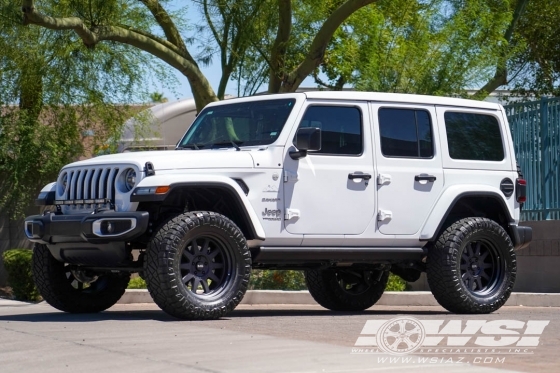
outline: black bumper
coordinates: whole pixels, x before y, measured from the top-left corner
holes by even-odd
[[[514,225],[510,225],[510,230],[513,243],[515,250],[526,248],[530,243],[532,239],[532,228],[530,227]]]
[[[64,215],[52,213],[41,215],[30,216],[25,219],[24,228],[26,236],[30,241],[49,245],[68,244],[104,244],[129,241],[143,234],[148,229],[149,217],[149,212],[124,212],[104,211],[96,214],[80,214]],[[112,223],[117,228],[114,235],[103,231],[102,224]]]

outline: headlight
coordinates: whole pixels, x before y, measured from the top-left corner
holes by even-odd
[[[127,190],[128,191],[132,190],[134,187],[136,183],[136,171],[133,169],[128,169],[125,173],[125,186]]]
[[[60,184],[58,185],[59,191],[58,189],[59,195],[64,195],[67,189],[68,183],[68,174],[69,173],[65,172],[64,173],[60,179]]]

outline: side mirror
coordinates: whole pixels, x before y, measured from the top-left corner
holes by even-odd
[[[321,148],[321,130],[318,128],[307,127],[298,129],[295,140],[295,145],[298,150],[296,151],[291,151],[289,154],[292,159],[296,160],[302,158],[306,156],[308,151],[319,151]]]

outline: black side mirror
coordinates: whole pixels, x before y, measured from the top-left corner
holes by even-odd
[[[291,158],[295,160],[302,158],[306,156],[308,151],[319,151],[321,148],[321,131],[319,128],[307,127],[298,129],[295,140],[295,145],[298,150],[296,151],[292,151],[289,153]]]

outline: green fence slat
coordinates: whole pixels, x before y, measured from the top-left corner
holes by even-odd
[[[512,104],[504,106],[512,134],[517,160],[527,181],[527,201],[524,205],[521,216],[522,220],[533,220],[560,219],[560,180],[557,174],[560,164],[560,97],[554,98],[543,98],[538,101]]]

